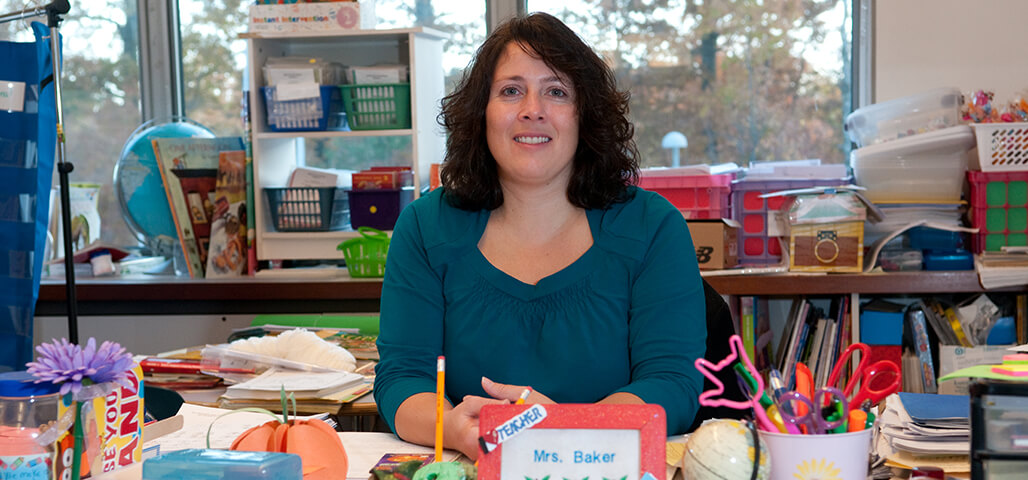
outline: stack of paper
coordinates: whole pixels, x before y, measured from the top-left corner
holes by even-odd
[[[880,434],[876,441],[876,453],[887,459],[886,465],[894,468],[909,469],[919,466],[940,466],[948,473],[970,472],[970,454],[969,396],[965,395],[920,394],[905,392],[888,396],[886,400],[886,407],[879,420]]]
[[[984,252],[976,257],[976,267],[981,285],[987,289],[1026,285],[1028,281],[1028,253],[1024,247],[1003,247],[1002,252]]]
[[[350,372],[307,372],[272,368],[252,380],[229,386],[222,398],[235,399],[259,399],[263,400],[280,398],[282,388],[288,393],[294,394],[297,400],[306,399],[319,399],[349,389],[363,385],[366,381],[362,375]]]

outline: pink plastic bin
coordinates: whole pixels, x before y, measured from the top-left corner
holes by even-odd
[[[641,176],[638,187],[658,193],[680,210],[686,219],[706,219],[731,218],[730,197],[731,183],[734,178],[734,174],[720,174],[722,175],[664,176]]]

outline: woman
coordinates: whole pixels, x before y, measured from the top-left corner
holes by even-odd
[[[631,186],[639,173],[632,124],[626,119],[628,94],[617,90],[612,72],[580,38],[553,16],[538,13],[509,20],[488,37],[455,92],[444,99],[440,121],[450,134],[441,175],[443,187],[424,196],[402,212],[393,232],[383,287],[375,397],[381,414],[401,439],[429,446],[434,442],[436,357],[446,355],[445,445],[477,459],[478,412],[483,405],[513,402],[527,386],[533,389],[526,403],[658,403],[666,409],[669,434],[683,432],[692,422],[702,381],[692,363],[705,352],[704,296],[692,243],[683,216],[663,198]]]

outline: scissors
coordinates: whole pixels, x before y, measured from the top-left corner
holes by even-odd
[[[828,385],[833,387],[837,385],[846,365],[850,363],[852,356],[856,351],[860,350],[860,360],[857,365],[855,374],[848,381],[842,391],[848,399],[852,395],[849,404],[852,408],[858,408],[866,400],[871,400],[872,404],[877,404],[888,395],[899,391],[901,383],[901,372],[899,367],[896,363],[889,360],[880,360],[870,364],[870,346],[859,342],[850,345],[838,360],[828,379]],[[857,383],[861,384],[854,395],[854,389]]]
[[[808,433],[815,434],[825,434],[841,426],[847,420],[844,412],[848,412],[848,402],[843,392],[836,388],[829,386],[815,391],[812,399],[794,390],[784,393],[778,411],[784,421],[796,426],[805,425]],[[819,405],[833,405],[833,402],[839,402],[840,409],[834,413],[836,417],[833,421],[825,417],[825,412]],[[806,409],[806,413],[798,413],[804,408]]]

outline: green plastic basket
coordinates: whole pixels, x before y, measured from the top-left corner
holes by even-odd
[[[358,231],[362,236],[347,240],[338,245],[336,249],[343,252],[348,271],[351,277],[384,277],[387,253],[389,245],[389,235],[382,231],[371,227],[359,227]]]
[[[344,109],[346,113],[350,130],[405,129],[411,127],[410,103],[410,83],[402,84],[341,85]]]

